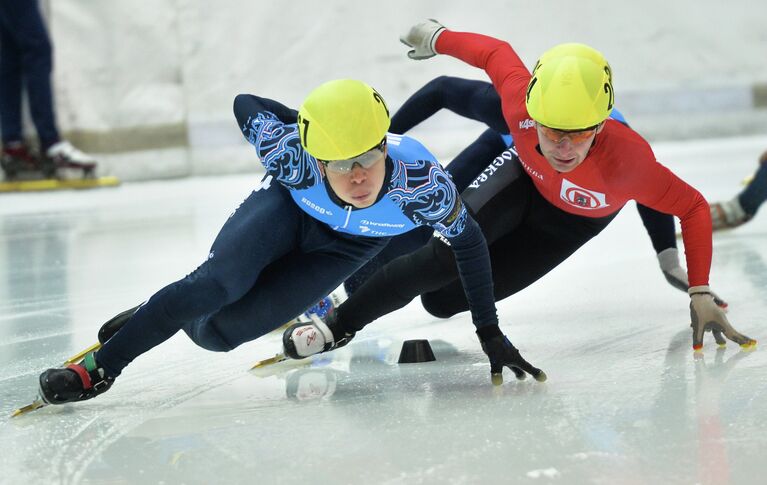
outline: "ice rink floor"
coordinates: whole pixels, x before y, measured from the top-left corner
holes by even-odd
[[[258,373],[247,371],[252,363],[281,350],[279,332],[222,355],[196,348],[183,333],[136,360],[105,395],[89,402],[47,408],[10,420],[11,411],[35,397],[37,374],[96,341],[101,322],[149,297],[154,291],[194,269],[205,257],[219,227],[260,178],[252,175],[133,184],[95,191],[0,195],[0,438],[0,483],[122,484],[303,483],[439,484],[443,483],[764,484],[764,460],[767,455],[767,350],[742,351],[733,343],[718,351],[709,335],[703,354],[696,358],[691,349],[688,297],[664,282],[648,237],[631,202],[604,232],[540,282],[498,305],[503,328],[529,361],[547,371],[549,382],[515,381],[507,370],[504,386],[491,386],[487,361],[476,340],[468,313],[446,320],[433,319],[416,302],[368,327],[347,347],[302,364],[284,363]],[[730,304],[729,319],[741,331],[767,345],[767,208],[747,225],[715,236],[711,285]],[[767,145],[767,137],[656,144],[657,157],[713,201],[733,197]],[[429,338],[438,361],[404,366],[396,363],[403,339]]]

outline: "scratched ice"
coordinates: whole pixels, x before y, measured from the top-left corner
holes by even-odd
[[[302,365],[286,363],[259,374],[246,371],[251,363],[279,351],[279,333],[225,354],[205,352],[179,335],[130,365],[110,392],[90,402],[49,408],[10,421],[8,414],[34,396],[38,372],[93,342],[101,322],[190,271],[205,258],[218,228],[259,179],[256,175],[135,184],[106,191],[0,196],[0,385],[1,483],[412,483],[626,483],[759,483],[767,436],[767,354],[762,348],[748,354],[731,344],[721,351],[708,339],[702,358],[693,358],[686,296],[665,283],[633,205],[627,206],[608,229],[543,280],[498,305],[503,328],[528,359],[548,372],[548,383],[517,382],[507,373],[505,385],[493,388],[467,313],[445,321],[432,318],[416,302],[368,327],[350,346]],[[729,318],[743,332],[767,343],[767,214],[759,214],[749,225],[715,236],[711,284],[730,303]],[[656,145],[658,157],[712,200],[727,199],[740,190],[740,181],[752,172],[767,140],[763,137]],[[402,340],[428,337],[438,361],[404,366],[396,363]]]

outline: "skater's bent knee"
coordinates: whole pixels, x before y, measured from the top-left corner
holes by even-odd
[[[210,351],[219,352],[228,352],[234,348],[214,329],[212,325],[202,324],[186,325],[183,329],[194,343],[200,347]]]
[[[444,302],[428,294],[426,294],[421,296],[421,301],[424,308],[429,314],[438,318],[450,318],[458,312],[447,307]]]

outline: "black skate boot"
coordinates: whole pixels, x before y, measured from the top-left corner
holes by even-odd
[[[18,416],[51,404],[61,404],[89,399],[98,395],[109,389],[114,381],[114,377],[107,376],[105,370],[98,365],[95,356],[97,350],[117,333],[132,316],[140,306],[136,306],[117,315],[102,325],[98,333],[99,343],[88,348],[67,360],[62,367],[48,369],[40,375],[38,397],[33,402],[14,411],[12,416]]]
[[[337,321],[337,315],[334,311],[328,314],[325,322],[315,314],[309,314],[312,321],[296,323],[287,328],[283,334],[283,340],[284,354],[288,357],[294,359],[302,359],[318,353],[330,351],[344,346],[354,337],[355,333],[344,330]]]
[[[45,159],[41,159],[30,152],[27,146],[21,142],[12,142],[5,145],[0,156],[0,165],[5,175],[5,179],[9,181],[13,181],[21,179],[38,179],[42,178],[51,179],[56,177],[56,166],[52,161]]]
[[[96,161],[93,157],[83,152],[75,147],[68,141],[63,140],[58,142],[51,146],[46,150],[45,159],[58,169],[67,172],[80,172],[81,178],[93,178],[95,173]]]
[[[89,352],[78,364],[71,364],[64,368],[56,368],[48,369],[39,376],[39,396],[45,403],[54,405],[90,399],[108,390],[114,382],[114,377],[107,376],[103,368],[98,365],[95,356],[95,352]]]
[[[99,343],[104,344],[122,328],[126,322],[130,319],[140,306],[140,305],[122,312],[117,315],[102,325],[98,333],[98,337]]]

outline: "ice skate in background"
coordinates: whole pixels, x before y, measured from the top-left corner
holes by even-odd
[[[0,156],[0,165],[4,177],[0,184],[0,192],[31,191],[64,189],[105,187],[119,185],[119,180],[114,176],[96,177],[97,162],[94,157],[81,151],[67,141],[59,141],[47,149],[44,154],[36,154],[23,143],[9,143],[3,146]]]

